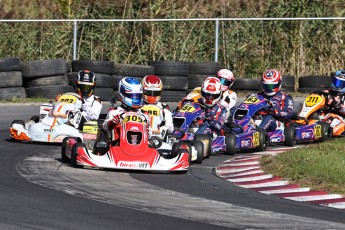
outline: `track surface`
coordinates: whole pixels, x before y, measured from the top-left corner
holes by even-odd
[[[38,105],[30,106],[0,106],[0,144],[1,148],[0,185],[0,194],[0,229],[174,229],[178,228],[183,229],[345,229],[345,211],[281,199],[235,186],[228,182],[215,176],[212,170],[230,157],[216,154],[199,165],[193,165],[187,174],[166,174],[134,173],[114,171],[75,169],[60,162],[60,146],[47,145],[15,143],[8,140],[8,127],[13,119],[27,119],[38,112]]]

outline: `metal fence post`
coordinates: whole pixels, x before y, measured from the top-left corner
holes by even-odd
[[[218,45],[219,29],[219,20],[218,18],[214,21],[216,22],[215,25],[215,62],[218,62]]]
[[[77,58],[77,21],[78,20],[74,19],[74,30],[73,34],[74,32],[73,41],[73,60],[76,60]]]

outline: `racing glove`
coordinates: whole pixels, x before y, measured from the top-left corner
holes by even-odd
[[[118,114],[116,115],[112,118],[112,119],[107,122],[108,128],[111,129],[112,129],[121,122],[120,121],[121,118],[119,114]]]

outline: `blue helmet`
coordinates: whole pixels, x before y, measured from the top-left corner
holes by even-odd
[[[345,70],[337,70],[333,78],[332,79],[331,89],[334,91],[342,93],[345,93]]]
[[[124,77],[124,78],[120,80],[119,85],[118,91],[119,99],[123,105],[124,105],[131,108],[139,108],[142,106],[143,96],[143,91],[141,82],[138,79],[130,77]]]

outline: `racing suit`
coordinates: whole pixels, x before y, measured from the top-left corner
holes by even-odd
[[[336,92],[330,89],[331,90],[327,90],[324,92],[328,92],[330,95],[327,96],[326,101],[326,111],[336,114],[340,116],[333,117],[335,116],[327,116],[322,120],[329,123],[331,127],[335,128],[334,127],[343,122],[344,122],[345,112],[345,94]],[[342,121],[338,120],[337,118],[341,119],[342,117]]]
[[[164,103],[160,102],[151,105],[153,105],[159,107],[162,112],[162,123],[158,125],[158,127],[153,128],[152,126],[151,128],[158,130],[166,130],[167,132],[168,133],[172,133],[174,129],[172,114],[168,105]],[[152,104],[145,103],[144,106],[146,105],[150,105]],[[150,112],[148,115],[150,116]],[[143,111],[144,113],[146,112],[144,111]]]
[[[268,96],[262,92],[258,93],[258,95],[262,95],[264,97],[268,100],[272,107],[270,109],[269,114],[265,115],[262,116],[262,121],[259,125],[258,127],[263,129],[269,132],[275,131],[277,127],[279,121],[282,122],[286,119],[288,119],[292,116],[293,108],[294,103],[292,97],[288,94],[281,91],[280,91],[273,96]]]
[[[215,105],[212,107],[207,107],[204,109],[203,118],[202,120],[204,121],[202,125],[200,125],[198,130],[197,130],[195,134],[210,134],[214,137],[213,135],[215,131],[215,133],[219,133],[222,131],[223,125],[226,119],[227,113],[227,109],[222,105],[220,100],[220,102]]]
[[[83,97],[83,101],[81,110],[82,112],[83,117],[88,121],[93,120],[98,120],[100,114],[102,109],[102,105],[101,98],[94,95],[92,95],[88,97]]]

